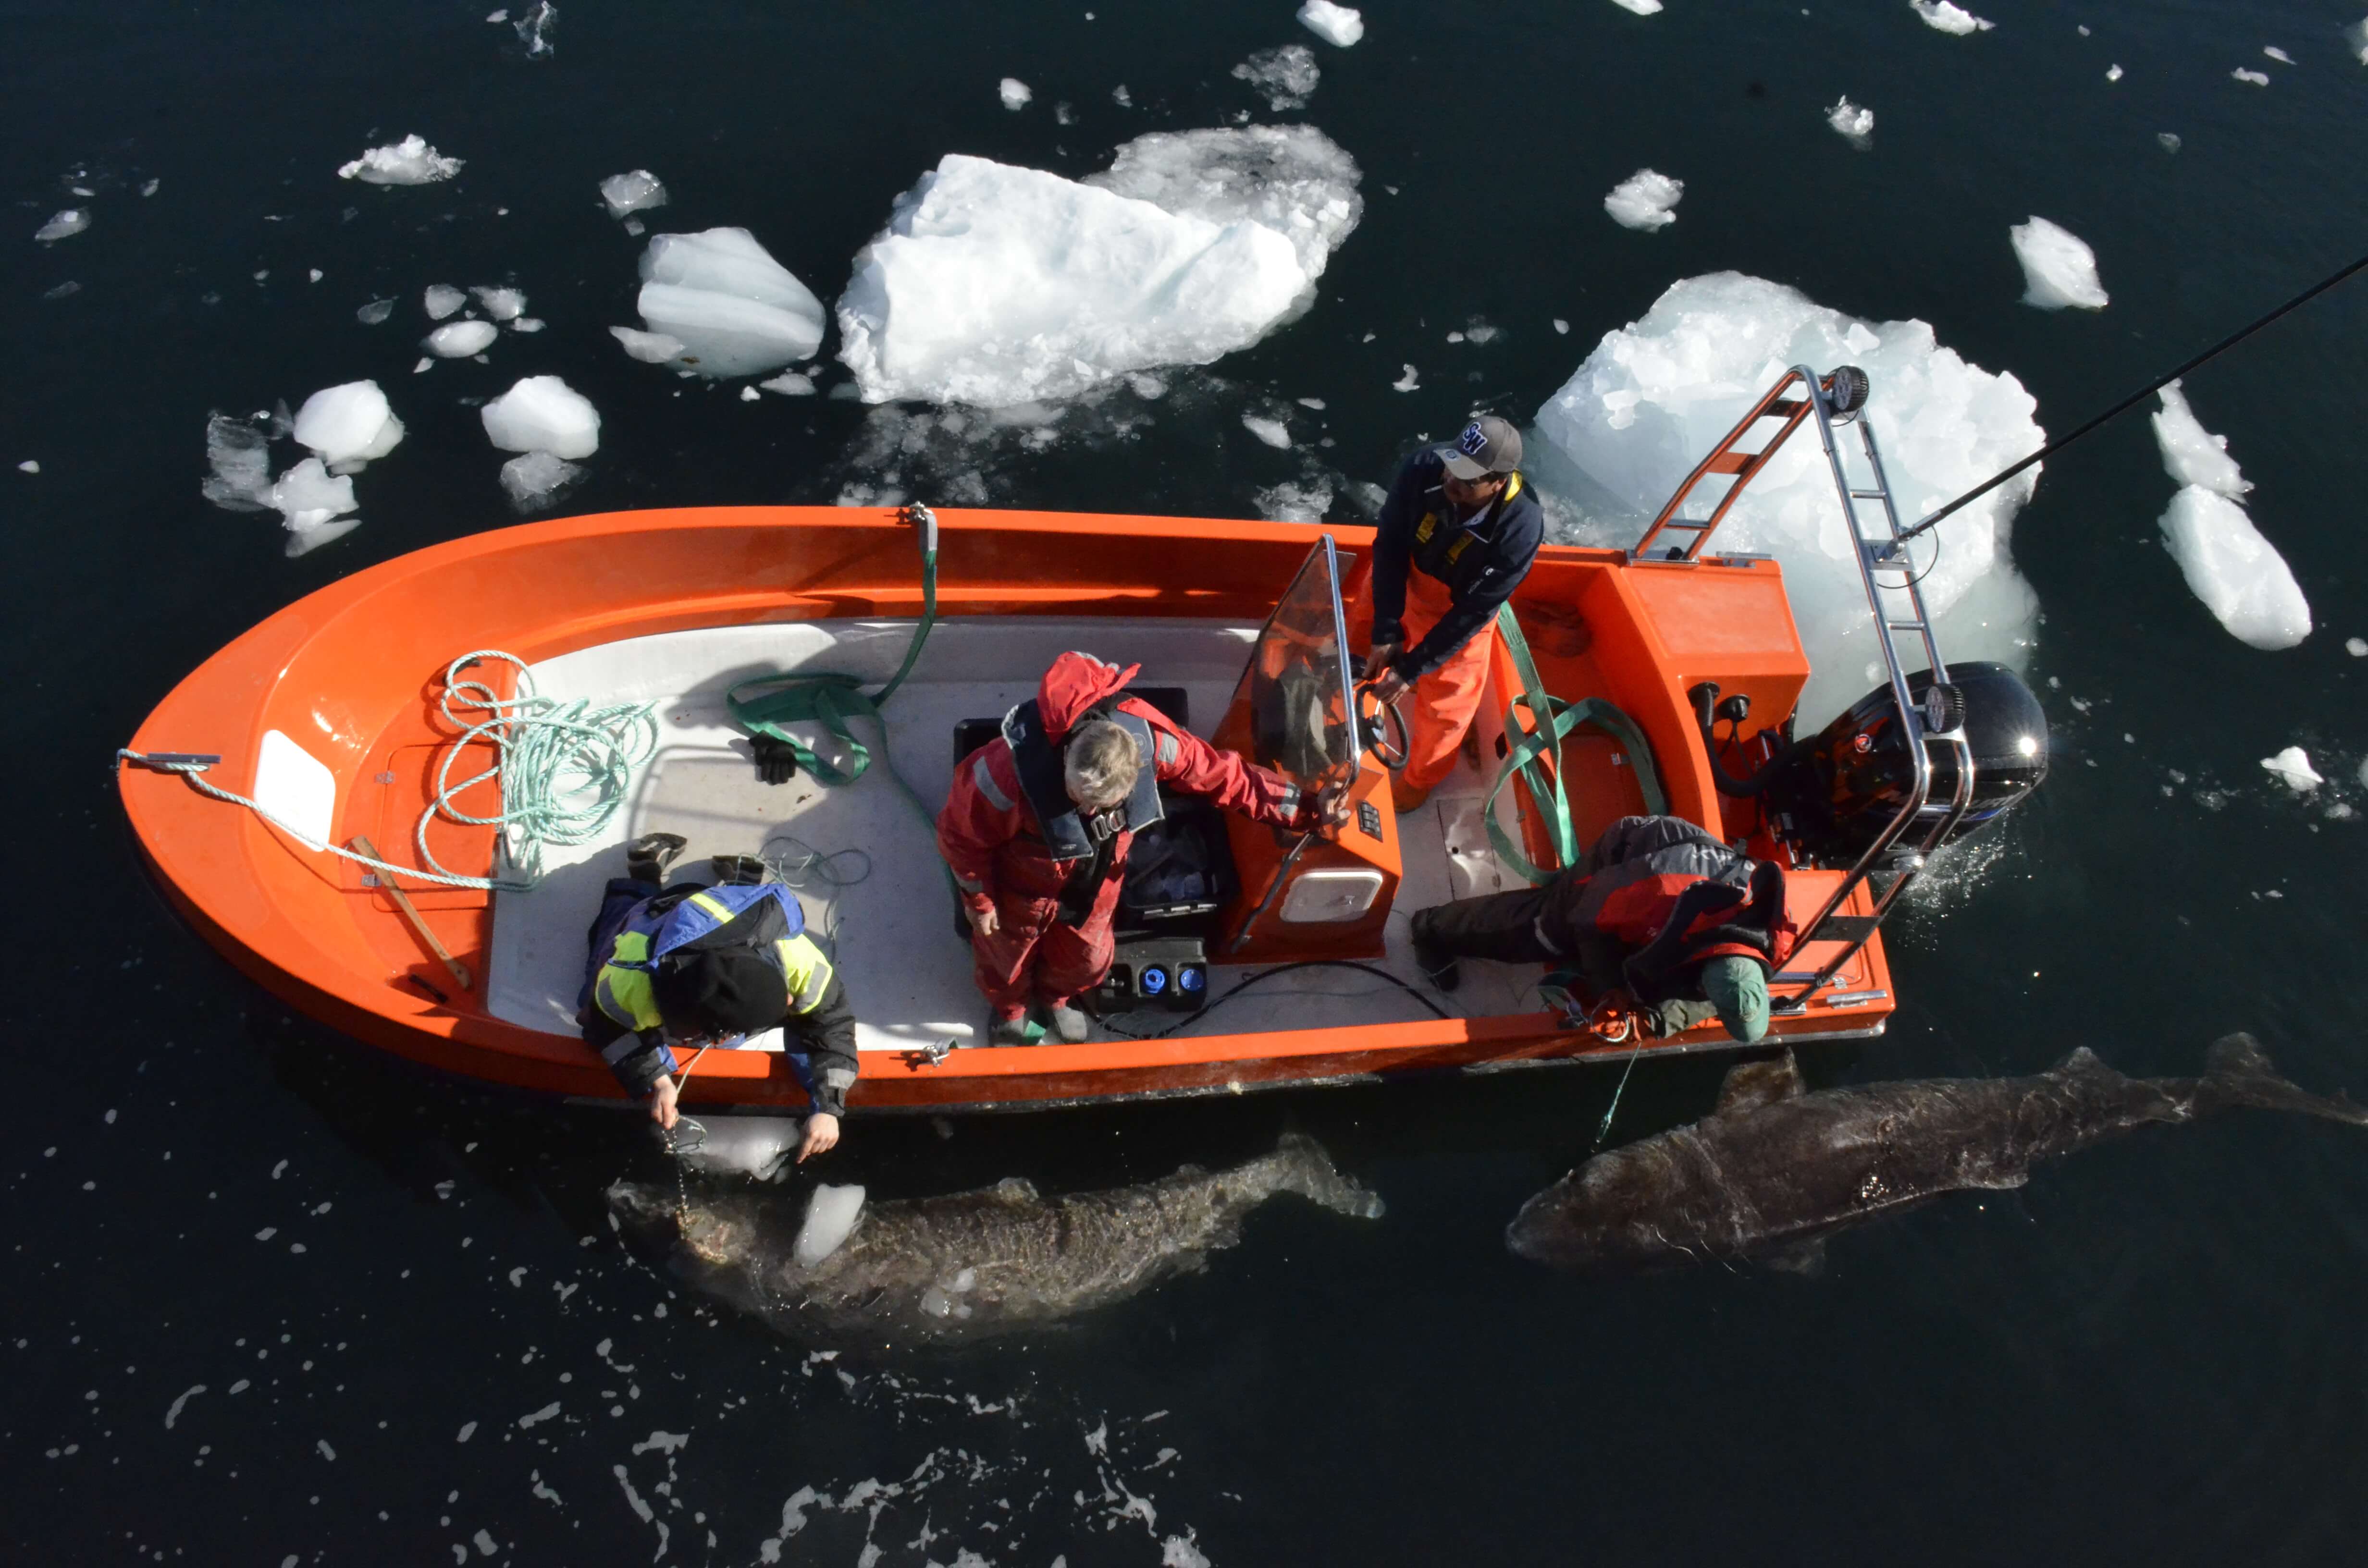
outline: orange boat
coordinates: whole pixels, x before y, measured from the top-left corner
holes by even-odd
[[[120,789],[144,855],[176,907],[231,961],[289,1005],[369,1043],[472,1079],[584,1100],[619,1100],[618,1087],[574,1025],[586,927],[626,838],[659,828],[685,834],[691,856],[763,848],[830,942],[860,1021],[856,1111],[1030,1107],[1735,1048],[1718,1028],[1634,1040],[1571,1006],[1536,969],[1467,961],[1463,988],[1442,996],[1414,963],[1406,915],[1445,899],[1520,885],[1527,865],[1551,869],[1620,815],[1666,809],[1783,866],[1801,946],[1773,983],[1774,1035],[1791,1043],[1879,1035],[1896,1005],[1878,923],[1934,847],[2011,805],[2044,772],[2044,731],[1975,679],[1941,665],[1902,552],[1871,430],[1857,460],[1840,442],[1865,394],[1862,376],[1794,369],[1751,409],[1631,551],[1547,546],[1498,625],[1473,760],[1413,813],[1393,810],[1380,716],[1360,713],[1344,614],[1371,528],[1088,514],[823,507],[704,508],[606,514],[536,523],[455,540],[373,566],[291,604],[210,659],[161,702],[127,749]],[[1198,733],[1349,800],[1349,821],[1304,840],[1231,820],[1202,835],[1212,878],[1195,900],[1133,912],[1091,1042],[993,1047],[924,811],[942,800],[963,731],[1028,698],[1051,657],[1072,646],[1144,666],[1137,682]],[[1794,742],[1790,722],[1809,671],[1774,561],[1708,551],[1716,521],[1779,442],[1813,421],[1851,518],[1892,677],[1819,735]],[[647,756],[576,791],[598,806],[575,834],[529,848],[494,819],[518,804],[492,736],[454,703],[455,676],[510,699],[522,665],[544,704],[652,705]],[[832,668],[871,685],[910,666],[881,714],[889,767],[846,784],[761,782],[726,697],[754,678]],[[700,1060],[683,1103],[714,1111],[796,1111],[805,1097],[777,1036]],[[1690,494],[1717,477],[1728,489],[1708,517],[1678,516]],[[1920,637],[1930,673],[1906,676],[1892,642]],[[443,868],[457,885],[374,869],[379,864]],[[827,732],[806,726],[825,756],[847,754]]]

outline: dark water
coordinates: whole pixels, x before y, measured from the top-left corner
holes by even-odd
[[[474,5],[6,6],[0,162],[23,237],[60,206],[90,205],[91,231],[51,247],[0,241],[11,363],[0,387],[17,666],[12,831],[16,1085],[0,1383],[0,1533],[14,1562],[1125,1562],[2345,1561],[2368,1517],[2368,1148],[2352,1130],[2248,1115],[2131,1142],[1840,1241],[1821,1281],[1727,1272],[1581,1287],[1508,1256],[1500,1224],[1585,1148],[1611,1083],[1588,1072],[927,1126],[856,1122],[833,1175],[910,1193],[1027,1175],[1047,1188],[1105,1186],[1255,1153],[1297,1124],[1389,1199],[1377,1227],[1279,1201],[1209,1271],[1063,1332],[940,1356],[827,1362],[671,1291],[612,1244],[598,1193],[650,1155],[620,1119],[565,1119],[382,1065],[247,986],[169,916],[136,869],[106,760],[179,675],[278,606],[369,561],[509,521],[469,397],[554,370],[604,411],[604,444],[573,507],[822,500],[882,477],[853,403],[741,404],[624,360],[601,328],[630,321],[637,248],[594,203],[599,176],[647,165],[674,191],[661,227],[746,224],[827,299],[897,191],[953,149],[1083,175],[1143,131],[1219,123],[1258,101],[1226,72],[1253,50],[1302,39],[1289,4],[1068,7],[565,6],[555,59],[530,64]],[[2018,374],[2055,431],[2359,250],[2368,79],[2338,36],[2357,6],[1983,1],[1995,32],[1945,38],[1897,5],[1701,4],[1640,20],[1601,0],[1433,7],[1372,0],[1361,46],[1331,51],[1306,115],[1358,158],[1369,207],[1307,317],[1198,380],[1144,431],[965,457],[1008,503],[1236,515],[1306,460],[1248,440],[1236,415],[1258,399],[1323,396],[1339,473],[1384,480],[1406,441],[1485,399],[1526,414],[1674,278],[1736,267],[1868,318],[1921,317],[1972,361]],[[2362,764],[2362,424],[2368,292],[2333,295],[2190,381],[2319,617],[2300,649],[2262,654],[2220,631],[2152,540],[2170,487],[2137,420],[2051,465],[2014,551],[2046,610],[2037,658],[2060,756],[2044,796],[1893,937],[1903,1009],[1887,1039],[1807,1063],[1818,1081],[2033,1070],[2084,1042],[2130,1072],[2190,1073],[2215,1033],[2249,1027],[2305,1085],[2368,1088],[2359,940]],[[365,478],[360,531],[293,562],[274,526],[199,501],[204,418],[368,375],[394,393],[411,438]],[[506,279],[526,290],[545,335],[411,379],[419,289]],[[2113,302],[2101,315],[2027,310],[2004,229],[2036,210],[2095,245]],[[470,164],[452,185],[382,192],[332,178],[338,163],[414,129]],[[1616,1135],[1637,1136],[1707,1109],[1715,1064],[1640,1071]],[[1689,182],[1677,226],[1645,238],[1605,220],[1601,193],[1645,163]],[[2256,765],[2299,741],[2335,784],[2303,802]],[[1820,119],[1843,91],[1879,114],[1873,151],[1854,153]],[[1450,359],[1440,329],[1478,314],[1506,332]],[[1035,88],[1028,115],[997,106],[1001,74]],[[361,328],[356,305],[393,295],[397,323]]]

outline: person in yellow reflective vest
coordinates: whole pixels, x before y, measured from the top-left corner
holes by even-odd
[[[803,910],[788,888],[762,882],[763,862],[740,855],[715,858],[718,886],[687,881],[661,889],[660,879],[685,842],[679,835],[652,833],[628,845],[628,876],[608,882],[600,913],[592,925],[578,1018],[586,1044],[599,1052],[629,1096],[648,1100],[654,1120],[670,1131],[677,1121],[677,1051],[728,1044],[779,1026],[813,1107],[798,1157],[801,1162],[837,1144],[847,1093],[858,1076],[855,1018],[833,963],[803,929]]]

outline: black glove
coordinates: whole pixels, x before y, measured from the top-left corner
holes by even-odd
[[[769,735],[752,735],[752,748],[756,767],[762,781],[769,786],[789,783],[797,774],[796,750],[788,743]]]

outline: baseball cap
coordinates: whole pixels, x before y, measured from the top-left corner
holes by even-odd
[[[1765,1036],[1770,1015],[1765,969],[1757,960],[1728,954],[1705,962],[1700,975],[1704,996],[1715,1006],[1721,1021],[1732,1039],[1754,1044]]]
[[[1475,418],[1465,426],[1454,442],[1441,451],[1448,472],[1462,480],[1473,481],[1493,474],[1508,474],[1519,467],[1522,453],[1521,436],[1508,421],[1492,415]]]

